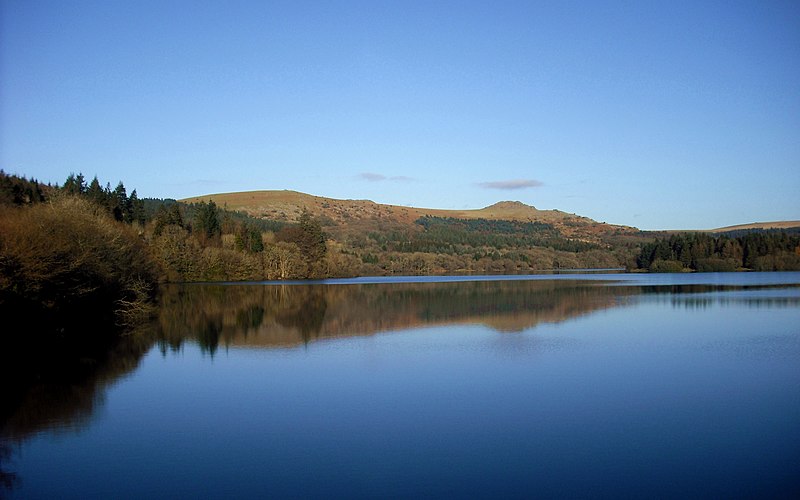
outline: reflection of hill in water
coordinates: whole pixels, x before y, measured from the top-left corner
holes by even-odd
[[[177,348],[186,337],[195,339],[203,346],[213,351],[219,343],[232,346],[271,347],[296,345],[318,339],[345,337],[444,324],[482,324],[502,332],[522,331],[544,322],[560,322],[595,310],[615,306],[621,290],[579,282],[539,281],[329,285],[192,285],[171,287],[165,290],[159,323],[160,335],[167,344]]]

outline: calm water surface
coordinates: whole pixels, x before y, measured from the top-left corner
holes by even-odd
[[[166,288],[158,321],[115,353],[81,384],[35,390],[4,426],[2,472],[12,488],[0,491],[18,498],[223,497],[415,497],[644,496],[789,497],[800,495],[800,273],[674,275],[561,275],[526,279],[360,280],[313,284],[186,285]]]

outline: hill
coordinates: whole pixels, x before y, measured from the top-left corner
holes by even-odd
[[[601,223],[589,218],[556,210],[541,210],[517,201],[502,201],[484,208],[468,210],[451,210],[411,207],[376,203],[370,200],[343,200],[316,196],[289,190],[273,190],[212,194],[179,200],[186,203],[193,203],[213,201],[219,206],[232,210],[244,212],[253,217],[285,222],[295,222],[305,208],[329,227],[338,227],[346,232],[348,228],[354,230],[367,231],[408,226],[425,217],[468,220],[509,221],[524,223],[542,223],[552,225],[562,237],[585,242],[600,243],[604,237],[635,234],[639,232],[637,228]]]
[[[725,233],[737,231],[780,229],[785,229],[800,228],[800,221],[776,221],[772,222],[758,222],[747,224],[736,225],[713,229],[706,232],[715,233]]]

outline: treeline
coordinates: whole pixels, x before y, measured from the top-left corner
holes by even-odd
[[[7,174],[0,168],[0,206],[9,205],[20,206],[38,203],[46,200],[49,192],[53,190],[52,186],[40,184],[36,179],[29,180],[25,178]]]
[[[87,367],[104,356],[107,348],[115,342],[121,332],[134,327],[149,318],[152,312],[159,272],[146,243],[132,226],[115,220],[104,210],[82,198],[54,193],[49,202],[22,206],[4,205],[0,208],[0,315],[3,319],[3,347],[0,351],[0,364],[3,368],[3,379],[38,380],[45,373],[57,373],[62,367],[82,361]]]
[[[153,295],[159,273],[145,242],[131,224],[144,218],[132,216],[142,207],[134,194],[129,198],[120,182],[118,190],[102,189],[96,190],[86,185],[81,176],[70,176],[64,186],[50,186],[0,171],[0,305],[6,312],[25,313],[40,321],[62,325],[66,322],[82,323],[82,313],[89,309],[96,309],[93,317],[107,324],[131,322],[146,309],[146,304]],[[99,186],[96,178],[90,186]]]
[[[228,281],[321,278],[332,274],[328,255],[326,239],[319,222],[304,211],[297,224],[270,223],[218,208],[214,201],[189,205],[166,201],[155,214],[147,232],[152,255],[164,272],[164,281]]]
[[[499,249],[540,247],[569,252],[580,252],[599,248],[598,245],[564,238],[550,223],[479,219],[462,219],[425,216],[415,222],[424,228],[424,232],[411,239],[406,248],[400,246],[401,250],[440,253],[452,252],[457,249],[489,247]]]
[[[375,275],[499,274],[521,274],[557,269],[637,268],[653,271],[730,271],[740,269],[774,270],[798,269],[797,233],[750,233],[734,236],[693,233],[652,240],[643,235],[631,240],[605,239],[595,244],[565,237],[553,225],[540,222],[424,217],[411,224],[389,221],[369,227],[346,223],[324,222],[304,210],[295,223],[256,218],[206,202],[188,204],[169,199],[139,198],[135,189],[129,195],[122,181],[114,189],[94,178],[88,184],[82,174],[71,174],[62,186],[51,186],[0,173],[0,206],[31,207],[46,200],[50,206],[62,198],[78,198],[90,204],[91,210],[132,229],[155,271],[156,282],[278,280]]]
[[[706,233],[691,233],[677,234],[642,245],[640,253],[636,260],[637,268],[655,272],[679,272],[685,270],[704,272],[732,271],[745,269],[763,271],[800,270],[800,235],[789,233],[785,231],[767,232],[760,231],[747,233],[734,237],[723,235],[716,236]]]
[[[608,248],[564,238],[548,223],[454,219],[431,217],[421,219],[413,226],[384,226],[367,231],[329,225],[330,234],[323,232],[321,222],[305,211],[294,224],[255,218],[208,203],[185,204],[174,200],[140,199],[134,189],[129,197],[122,181],[114,189],[95,178],[87,184],[82,174],[71,174],[63,185],[52,187],[53,195],[78,197],[90,202],[115,220],[133,227],[145,244],[158,272],[158,281],[222,281],[296,279],[374,275],[496,274],[527,273],[550,269],[601,268],[625,266],[636,257],[631,248]],[[45,201],[47,195],[36,199]]]
[[[135,189],[129,195],[121,180],[113,190],[108,182],[104,186],[96,176],[88,184],[82,173],[70,174],[62,186],[43,186],[36,182],[3,173],[0,177],[1,199],[8,205],[22,206],[68,198],[82,199],[114,220],[134,228],[147,250],[144,254],[153,264],[159,281],[208,281],[318,278],[336,274],[337,265],[328,262],[325,236],[318,221],[305,212],[296,224],[264,220],[218,207],[214,202],[187,204],[173,200],[140,199]]]
[[[633,266],[639,248],[624,245],[606,246],[565,238],[551,225],[547,223],[480,219],[464,219],[426,216],[417,220],[413,226],[391,223],[384,224],[378,228],[365,228],[360,231],[339,231],[336,235],[343,243],[343,251],[347,257],[355,256],[358,260],[350,265],[353,275],[521,274],[554,269],[609,268]]]
[[[128,196],[124,185],[121,180],[113,191],[109,183],[102,187],[96,175],[88,185],[83,175],[79,173],[69,175],[61,189],[63,193],[80,197],[88,200],[98,206],[105,208],[115,220],[130,223],[144,224],[146,220],[144,202],[138,198],[135,188]]]

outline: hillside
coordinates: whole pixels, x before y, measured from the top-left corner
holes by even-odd
[[[190,203],[214,201],[217,205],[232,210],[241,211],[255,217],[286,222],[295,222],[304,208],[328,226],[361,230],[371,230],[408,226],[423,217],[434,217],[471,220],[483,219],[494,221],[538,222],[552,225],[563,237],[586,242],[598,243],[606,236],[632,235],[640,232],[635,228],[601,223],[589,218],[556,210],[541,210],[517,201],[503,201],[481,209],[465,210],[451,210],[423,208],[381,204],[368,200],[343,200],[321,197],[288,190],[279,191],[275,190],[212,194],[185,199],[180,201]]]
[[[783,229],[800,228],[800,221],[777,221],[773,222],[758,222],[747,224],[736,225],[713,229],[708,231],[712,233],[724,233],[736,231],[758,230],[779,229]]]
[[[783,229],[797,227],[797,222],[756,223],[713,230],[643,232],[635,228],[602,223],[589,218],[556,210],[541,210],[517,201],[503,201],[484,208],[469,210],[447,210],[379,204],[369,200],[339,200],[290,191],[255,191],[249,192],[214,194],[182,200],[187,203],[214,202],[219,206],[272,223],[277,232],[268,231],[262,236],[266,245],[291,240],[281,228],[293,226],[305,209],[320,224],[328,242],[328,256],[321,274],[329,276],[427,274],[514,274],[556,269],[621,268],[677,272],[686,269],[712,271],[744,269],[783,270],[800,268],[800,248],[795,237],[785,234],[761,234],[763,229]]]

